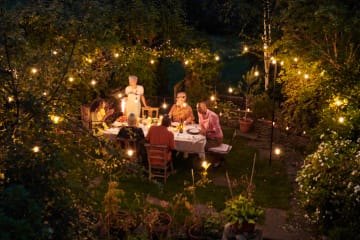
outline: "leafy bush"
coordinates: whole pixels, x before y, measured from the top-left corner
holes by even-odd
[[[354,237],[359,235],[359,229],[360,221],[358,217],[360,210],[360,138],[355,141],[343,138],[335,132],[331,132],[326,139],[322,136],[322,141],[314,153],[306,157],[305,162],[301,170],[298,174],[297,181],[299,184],[299,190],[301,194],[301,201],[307,212],[309,219],[320,226],[323,231],[336,235],[340,232],[346,232]]]

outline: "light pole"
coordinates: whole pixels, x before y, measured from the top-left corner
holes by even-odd
[[[271,128],[270,145],[270,152],[269,161],[269,165],[271,165],[272,161],[272,153],[273,141],[274,129],[275,111],[275,90],[277,71],[277,62],[275,59],[271,62],[274,64],[274,71],[273,84],[272,99],[273,97],[272,108],[272,115]]]

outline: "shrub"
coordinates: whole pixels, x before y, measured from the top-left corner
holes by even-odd
[[[332,132],[327,139],[323,139],[314,153],[306,157],[304,164],[298,175],[297,180],[301,197],[301,202],[307,212],[309,219],[315,223],[319,224],[320,228],[328,233],[336,235],[340,232],[346,232],[351,233],[353,237],[358,236],[359,232],[360,219],[357,217],[360,210],[360,148],[359,144],[360,138],[355,141],[348,139],[344,139],[335,132]]]

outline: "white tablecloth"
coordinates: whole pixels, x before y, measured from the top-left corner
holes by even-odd
[[[186,125],[183,133],[180,133],[172,127],[168,129],[174,133],[175,145],[176,150],[181,152],[190,153],[197,153],[203,159],[205,156],[205,149],[206,139],[204,135],[198,134],[191,134],[187,132],[189,131],[199,129],[199,127],[197,124]],[[122,123],[114,122],[112,127],[104,131],[103,136],[109,139],[115,139],[119,131],[120,127],[126,125]],[[148,131],[148,126],[141,124],[140,126],[143,130],[145,137]]]

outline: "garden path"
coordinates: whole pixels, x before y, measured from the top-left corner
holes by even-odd
[[[304,149],[305,145],[299,147],[299,143],[307,143],[306,139],[302,139],[286,137],[281,137],[281,134],[275,133],[274,143],[282,149],[282,154],[280,160],[286,159],[285,163],[289,179],[293,187],[293,192],[290,201],[290,209],[287,211],[281,209],[269,208],[265,209],[265,221],[263,225],[257,225],[257,228],[263,232],[263,239],[274,240],[310,240],[321,239],[323,238],[317,235],[315,226],[311,226],[305,219],[304,214],[297,198],[297,185],[295,180],[297,172],[302,164],[304,157],[300,150],[295,150],[295,144],[297,149]],[[248,145],[258,149],[260,159],[261,158],[269,158],[270,142],[270,138],[266,135],[253,132],[245,134],[239,132],[237,135],[248,140]],[[273,157],[274,162],[280,158]]]

